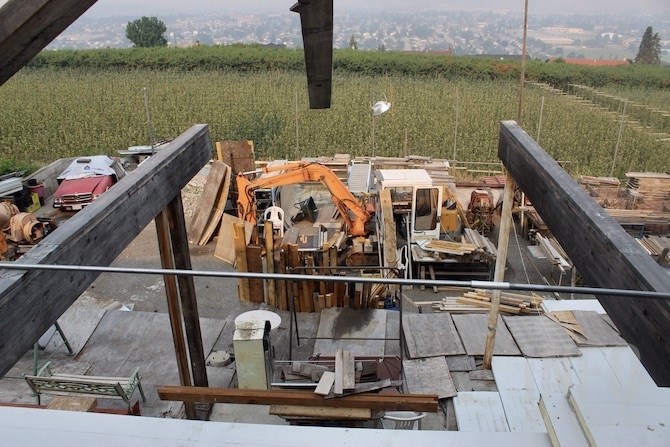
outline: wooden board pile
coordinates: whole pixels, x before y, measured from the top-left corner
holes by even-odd
[[[214,160],[211,165],[204,189],[192,219],[188,222],[187,229],[188,238],[189,242],[199,245],[206,245],[212,237],[215,231],[219,226],[223,216],[231,182],[232,168],[219,160]]]
[[[572,269],[572,265],[567,255],[555,238],[551,237],[544,237],[539,233],[535,235],[535,240],[547,257],[548,260],[562,272],[565,273]]]
[[[663,237],[651,235],[636,240],[648,254],[654,258],[660,265],[670,265],[670,237]]]
[[[579,182],[584,185],[587,185],[604,188],[611,188],[618,189],[621,183],[619,179],[614,177],[598,177],[583,175],[579,176]]]
[[[430,251],[452,255],[461,256],[473,253],[478,247],[474,244],[463,242],[455,242],[436,240],[432,240],[420,246],[423,248]]]
[[[661,235],[670,233],[670,212],[663,212],[651,210],[637,209],[606,209],[609,215],[622,225],[643,224],[645,232]]]
[[[627,188],[631,191],[642,195],[645,200],[670,200],[670,174],[664,173],[636,172],[630,172],[625,174],[628,180]]]
[[[469,228],[465,228],[464,233],[462,238],[463,242],[475,245],[477,249],[491,255],[494,259],[497,255],[497,250],[494,244],[485,236],[484,236],[477,231]]]
[[[388,379],[377,380],[377,361],[357,361],[351,351],[337,349],[334,361],[305,362],[295,361],[282,367],[282,377],[287,383],[294,382],[306,383],[304,381],[313,382],[317,385],[313,393],[323,396],[327,399],[351,395],[378,390],[389,387],[398,386],[402,383]]]
[[[454,298],[448,297],[443,299],[441,303],[436,303],[432,305],[434,312],[468,313],[480,311],[489,312],[491,305],[491,299],[493,292],[481,289],[474,289],[474,291],[464,293],[462,296]],[[500,312],[503,314],[533,314],[544,313],[541,304],[543,299],[539,296],[534,294],[530,295],[525,295],[506,292],[501,292],[500,299]]]

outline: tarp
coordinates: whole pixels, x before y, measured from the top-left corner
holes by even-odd
[[[110,157],[103,155],[98,156],[82,157],[72,162],[68,168],[60,174],[57,178],[58,181],[76,179],[102,175],[109,175],[116,176],[117,174],[113,167],[114,162]]]

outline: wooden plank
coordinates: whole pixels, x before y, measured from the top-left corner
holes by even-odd
[[[335,377],[333,389],[333,393],[336,395],[342,395],[344,388],[344,362],[343,353],[342,349],[337,349],[335,357]]]
[[[342,388],[345,390],[349,390],[354,389],[355,385],[355,361],[354,357],[350,351],[346,350],[347,351],[343,351],[342,365],[343,371]]]
[[[557,394],[546,394],[541,396],[539,407],[544,422],[552,442],[552,447],[585,447],[589,446],[588,442],[580,426],[576,416],[570,405],[566,396]]]
[[[409,358],[421,358],[438,356],[466,354],[466,352],[456,330],[450,314],[448,313],[434,313],[432,314],[407,314],[403,320],[403,332],[405,337]]]
[[[389,267],[396,267],[398,261],[397,258],[396,226],[393,213],[390,188],[385,188],[380,193],[380,203],[383,219],[382,223],[384,232],[383,246],[384,266]]]
[[[253,142],[248,140],[227,140],[225,141],[217,142],[217,155],[221,154],[220,160],[232,168],[233,175],[236,175],[240,172],[247,172],[255,170],[254,149]]]
[[[632,393],[605,393],[591,390],[580,387],[575,387],[570,390],[568,398],[573,409],[590,445],[636,445],[666,447],[670,438],[670,425],[666,422],[670,420],[670,389],[664,388],[651,389],[643,393],[639,391]]]
[[[296,312],[302,312],[306,311],[303,306],[303,303],[300,286],[300,282],[296,281],[287,282],[288,299],[293,301],[296,307]],[[287,265],[291,268],[295,268],[300,266],[300,258],[297,244],[289,244],[285,245],[287,253]],[[295,273],[292,270],[291,273]]]
[[[630,347],[601,347],[600,349],[609,364],[617,377],[618,381],[625,387],[632,387],[636,385],[639,387],[654,387],[655,383],[647,370],[642,364]]]
[[[508,432],[509,429],[500,397],[497,392],[459,392],[454,399],[454,407],[459,431],[466,432]]]
[[[571,311],[582,329],[582,334],[586,337],[587,341],[584,345],[591,346],[628,346],[625,340],[619,336],[619,334],[595,312],[583,311]]]
[[[266,221],[264,224],[264,233],[266,269],[266,273],[275,273],[274,262],[274,239],[273,226],[272,222]],[[275,284],[275,280],[271,279],[266,280],[267,288],[267,304],[272,307],[277,307],[277,300]]]
[[[439,399],[443,399],[455,396],[457,393],[444,357],[442,356],[423,359],[407,360],[403,360],[403,373],[407,389],[409,393],[420,394],[437,394]]]
[[[237,223],[233,225],[234,233],[235,261],[235,266],[237,271],[246,273],[248,271],[247,260],[246,243],[245,228],[243,224]],[[240,301],[245,302],[250,302],[251,300],[249,286],[249,280],[246,278],[239,278],[238,283],[238,293]]]
[[[268,413],[283,417],[302,417],[310,419],[324,419],[328,420],[332,419],[341,420],[368,420],[372,417],[370,409],[360,408],[345,408],[323,407],[304,406],[282,405],[271,405]]]
[[[218,236],[217,244],[215,249],[214,256],[219,259],[231,265],[234,265],[236,258],[235,254],[234,229],[234,224],[243,224],[245,228],[245,242],[246,244],[250,243],[254,227],[253,223],[247,222],[237,217],[227,214],[223,214]]]
[[[82,412],[92,412],[97,406],[97,398],[93,397],[79,396],[56,396],[47,404],[47,409],[54,410],[58,410]]]
[[[366,393],[343,397],[336,399],[326,399],[311,392],[276,390],[258,390],[227,388],[186,387],[174,386],[162,386],[157,389],[159,397],[163,400],[215,403],[230,403],[268,405],[280,404],[285,405],[295,405],[354,408],[368,408],[372,410],[399,410],[429,412],[436,412],[438,408],[438,400],[436,395],[388,394]]]
[[[262,247],[258,245],[250,245],[252,244],[246,246],[247,271],[251,273],[263,273]],[[248,280],[250,301],[254,303],[261,303],[265,302],[264,283],[262,279],[255,278]]]
[[[314,392],[315,394],[324,395],[324,396],[329,394],[334,384],[335,378],[335,373],[330,371],[325,371],[322,375],[320,380]]]
[[[467,354],[471,356],[483,356],[486,340],[488,316],[483,314],[456,314],[452,316],[456,328],[461,338]],[[494,346],[493,355],[500,356],[521,355],[521,354],[512,336],[499,315]]]
[[[275,287],[278,294],[277,297],[277,306],[279,310],[284,310],[284,311],[289,309],[288,302],[287,286],[287,282],[283,280],[279,280],[275,282]],[[286,252],[283,248],[275,252],[277,257],[275,260],[275,264],[277,273],[282,274],[286,274]]]
[[[197,206],[192,218],[189,222],[187,230],[189,243],[197,244],[203,236],[210,218],[216,207],[217,199],[220,194],[222,184],[226,178],[227,166],[223,163],[217,160],[212,163],[202,194],[199,198]]]
[[[97,200],[63,224],[15,263],[59,265],[109,265],[149,222],[177,196],[188,182],[207,162],[211,155],[207,125],[196,125],[178,137],[113,187]],[[33,344],[91,284],[99,274],[90,272],[46,271],[3,271],[0,275],[0,341],[0,375],[5,374]]]
[[[344,391],[340,396],[332,392],[324,398],[329,399],[338,397],[347,396],[379,390],[390,387],[398,387],[402,385],[402,381],[392,381],[388,378],[374,382],[368,382],[356,384],[354,388]]]
[[[216,202],[201,238],[198,242],[198,245],[205,245],[209,242],[218,226],[221,222],[221,219],[225,211],[226,203],[228,198],[231,181],[231,174],[232,170],[229,166],[225,165],[226,172],[219,191],[217,194]],[[212,163],[219,163],[216,160]]]
[[[529,357],[541,357],[572,356],[579,355],[580,351],[574,342],[561,326],[545,316],[504,316],[504,321],[511,333],[524,356]]]
[[[0,86],[9,79],[62,32],[93,5],[97,0],[9,0],[0,10],[0,54],[4,55],[0,63]]]
[[[612,367],[602,352],[599,347],[581,347],[582,355],[577,357],[570,357],[569,359],[572,369],[576,374],[581,384],[595,386],[608,386],[614,388],[623,386],[619,381]],[[624,386],[638,386],[637,384],[631,383]],[[639,365],[639,361],[635,358],[635,362]]]
[[[670,278],[662,267],[649,257],[634,239],[591,198],[586,191],[569,176],[552,157],[540,148],[521,127],[512,121],[503,121],[500,130],[499,156],[520,187],[530,198],[542,218],[575,265],[587,284],[591,286],[637,290],[670,291]],[[670,302],[666,300],[599,296],[600,302],[621,332],[622,337],[639,350],[642,362],[649,370],[658,385],[670,386],[670,323]]]

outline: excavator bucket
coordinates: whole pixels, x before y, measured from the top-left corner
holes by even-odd
[[[309,196],[309,198],[294,205],[301,210],[300,211],[299,215],[303,215],[301,217],[307,220],[312,223],[316,222],[318,211],[315,203],[313,198]],[[301,220],[299,217],[294,221]]]

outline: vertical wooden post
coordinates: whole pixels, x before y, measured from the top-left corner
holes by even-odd
[[[177,278],[173,275],[164,275],[164,279],[167,299],[168,310],[171,326],[180,382],[184,386],[193,386],[183,328],[183,318],[180,305],[177,284]],[[166,211],[161,211],[155,220],[162,269],[175,269],[174,260],[170,238],[170,228]],[[191,402],[184,402],[186,415],[187,418],[192,420],[196,419],[196,415],[195,404]]]
[[[287,284],[291,286],[294,299],[295,297],[296,312],[304,312],[303,301],[299,289],[300,281],[289,281]],[[292,268],[298,267],[300,265],[298,248],[297,244],[287,244],[288,252],[288,266]],[[290,273],[299,273],[294,270]],[[292,299],[289,296],[288,299]]]
[[[264,225],[264,235],[266,254],[266,269],[267,273],[275,273],[274,262],[274,235],[272,222],[266,221]],[[273,307],[277,307],[277,302],[275,286],[275,280],[271,279],[267,279],[267,304]]]
[[[259,273],[263,273],[262,247],[254,244],[250,244],[246,247],[247,269],[248,272]],[[265,302],[264,280],[260,279],[255,278],[251,279],[248,279],[249,289],[249,297],[251,302],[256,303],[261,303]]]
[[[514,180],[508,171],[506,177],[501,218],[501,227],[499,232],[498,247],[494,276],[494,281],[503,281],[509,241],[510,232],[512,224],[512,215],[511,211],[515,185]],[[490,369],[491,367],[500,303],[500,290],[494,290],[491,300],[491,306],[488,321],[488,328],[483,365],[485,369]]]
[[[208,382],[203,345],[193,278],[192,276],[179,276],[177,279],[189,351],[194,386],[208,387]],[[175,268],[185,270],[192,270],[181,196],[177,194],[173,200],[168,204],[167,209]]]
[[[235,265],[238,272],[247,272],[246,243],[245,229],[243,223],[233,223],[235,253]],[[238,292],[240,301],[245,302],[250,302],[249,289],[249,280],[246,278],[240,278],[238,284]]]
[[[284,311],[289,309],[288,303],[287,282],[283,280],[276,281],[276,289],[278,292],[278,306],[279,310],[284,310]],[[278,273],[282,274],[286,274],[286,250],[283,248],[276,252],[278,258],[275,258],[275,262],[278,259],[278,264],[276,263],[275,266]]]

